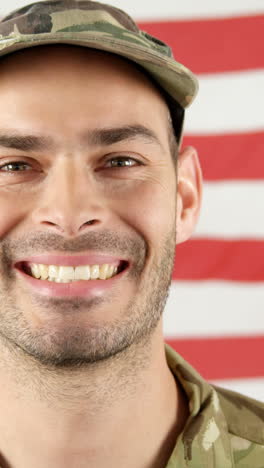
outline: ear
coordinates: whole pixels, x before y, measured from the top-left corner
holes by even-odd
[[[178,155],[178,171],[177,194],[177,214],[176,218],[177,222],[176,229],[177,231],[176,244],[182,243],[190,237],[194,230],[197,223],[200,211],[202,194],[202,173],[197,152],[194,147],[187,147]]]

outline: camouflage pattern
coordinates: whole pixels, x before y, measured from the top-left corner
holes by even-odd
[[[112,6],[89,0],[49,0],[30,4],[11,13],[0,22],[0,56],[25,48],[56,43],[62,43],[89,47],[117,54],[133,61],[142,66],[159,84],[166,92],[184,108],[192,102],[198,92],[198,83],[196,77],[185,67],[174,60],[170,47],[161,41],[140,30],[131,18],[124,12]]]
[[[170,458],[166,468],[264,468],[264,404],[235,392],[211,385],[202,378],[183,358],[167,345],[165,345],[168,365],[176,378],[181,384],[188,398],[190,414],[184,429],[178,438],[175,448]]]

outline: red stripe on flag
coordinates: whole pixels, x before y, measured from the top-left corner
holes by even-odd
[[[263,357],[264,341],[264,336],[255,336],[253,337],[216,338],[194,339],[164,339],[172,347],[200,373],[206,379],[226,379],[264,377],[264,361]]]
[[[193,146],[197,149],[202,167],[204,180],[235,179],[264,179],[264,132],[256,132],[254,133],[249,133],[233,134],[198,136],[187,135],[183,140],[183,146],[189,145]]]
[[[230,240],[208,239],[193,239],[185,243],[179,244],[176,248],[175,262],[173,276],[173,280],[205,280],[212,279],[245,282],[259,282],[264,281],[264,271],[263,267],[264,249],[264,241],[252,240]]]
[[[171,46],[176,60],[185,64],[195,73],[206,73],[230,71],[262,68],[264,65],[264,43],[263,39],[264,23],[264,16],[254,16],[220,19],[181,21],[147,22],[140,22],[140,27],[150,34],[159,38]]]

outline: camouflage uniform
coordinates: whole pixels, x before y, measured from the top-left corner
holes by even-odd
[[[166,468],[264,468],[264,404],[235,392],[211,385],[207,382],[179,355],[173,349],[166,345],[167,362],[172,372],[181,384],[188,398],[190,415],[182,432],[179,436],[174,450],[170,458]]]

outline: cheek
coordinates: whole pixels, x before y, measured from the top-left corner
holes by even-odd
[[[0,220],[0,238],[4,237],[14,226],[18,217],[18,210],[14,200],[14,203],[12,203],[7,200],[3,200],[3,198],[0,194],[0,211],[1,215]]]
[[[0,221],[0,239],[6,236],[17,227],[24,218],[27,212],[30,211],[29,202],[26,201],[26,197],[22,197],[19,193],[0,193],[0,214],[1,212]]]
[[[144,181],[135,187],[132,193],[126,194],[118,204],[122,212],[121,216],[125,222],[135,229],[146,239],[149,244],[162,244],[167,237],[169,232],[174,228],[176,221],[176,190],[174,184],[167,184],[155,181],[149,182]]]

